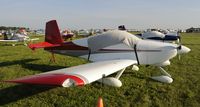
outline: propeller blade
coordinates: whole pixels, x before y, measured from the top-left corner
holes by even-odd
[[[179,53],[178,58],[180,61],[181,59],[181,55]]]
[[[177,48],[177,52],[178,51],[182,49],[182,46],[180,44]],[[181,55],[179,53],[178,55],[178,59],[180,60],[181,59]]]
[[[182,40],[182,39],[179,33],[177,35],[179,39],[179,43],[181,46]]]
[[[181,50],[182,48],[182,46],[180,44],[177,48],[177,50]]]
[[[182,42],[181,37],[179,32],[177,32],[178,40],[179,47],[178,45],[177,50],[181,50],[182,48]],[[178,60],[181,60],[181,55],[179,53],[178,58]]]

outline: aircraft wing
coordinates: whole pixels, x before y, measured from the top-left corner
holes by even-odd
[[[19,42],[19,40],[0,40],[0,42]]]
[[[107,76],[114,73],[131,65],[136,64],[137,64],[137,61],[133,60],[124,59],[120,59],[118,60],[113,60],[105,61],[90,63],[73,67],[56,70],[48,72],[35,75],[27,76],[20,78],[11,80],[3,81],[6,82],[20,83],[31,84],[52,85],[67,87],[74,86],[72,85],[79,86],[80,86],[91,83],[98,80],[102,78],[103,74],[105,76]]]

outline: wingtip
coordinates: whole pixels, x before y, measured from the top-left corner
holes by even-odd
[[[56,86],[69,87],[74,85],[77,86],[81,86],[85,84],[85,83],[82,79],[78,77],[73,75],[57,74],[40,74],[36,75],[26,76],[24,77],[11,80],[4,80],[4,82],[13,83],[29,84],[44,85],[52,85]]]

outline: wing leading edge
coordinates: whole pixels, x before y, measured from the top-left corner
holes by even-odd
[[[35,75],[27,76],[20,78],[11,80],[3,81],[6,82],[17,83],[32,84],[49,85],[53,85],[67,87],[74,86],[80,86],[91,83],[98,80],[102,78],[103,75],[107,76],[114,73],[131,65],[136,64],[137,64],[137,61],[133,60],[129,60],[121,59],[119,60],[113,60],[105,61],[90,63],[73,67],[67,68],[51,71],[48,72]]]

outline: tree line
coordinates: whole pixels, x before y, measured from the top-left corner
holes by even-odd
[[[21,27],[12,27],[0,26],[0,30],[15,30],[22,29],[29,30],[29,28]]]

